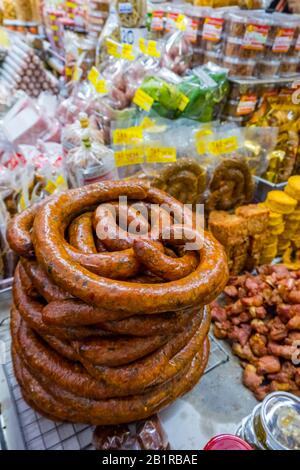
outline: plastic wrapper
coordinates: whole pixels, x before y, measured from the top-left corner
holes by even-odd
[[[98,105],[97,101],[98,97],[95,90],[94,86],[88,81],[84,81],[82,82],[75,82],[70,83],[71,87],[69,97],[62,101],[59,105],[57,109],[57,117],[60,122],[63,126],[67,124],[74,123],[78,117],[79,112],[84,112],[90,116],[97,110]]]
[[[181,76],[185,74],[189,68],[191,68],[193,56],[193,48],[190,42],[186,36],[185,31],[178,30],[166,37],[165,45],[162,54],[162,58],[161,63],[162,67],[164,67]]]
[[[108,55],[107,51],[106,42],[108,38],[115,41],[120,42],[121,40],[121,29],[119,24],[118,17],[115,13],[111,11],[108,17],[104,27],[98,39],[96,49],[96,66],[98,67],[104,62]]]
[[[170,445],[167,436],[157,415],[154,415],[146,420],[133,423],[129,425],[109,426],[100,426],[96,427],[93,437],[93,445],[98,450],[170,450]]]
[[[16,5],[15,0],[3,0],[3,7],[4,19],[10,20],[14,20],[17,18]]]
[[[29,22],[27,21],[32,21],[33,15],[32,7],[31,2],[30,0],[15,0],[15,4],[17,16],[18,19],[24,21]]]
[[[65,126],[62,131],[62,139],[61,139],[64,157],[72,149],[81,145],[82,139],[88,128],[91,137],[93,141],[103,144],[104,142],[103,134],[97,127],[93,127],[90,122],[88,116],[84,113],[80,113],[78,117],[79,119],[75,121],[75,123]]]
[[[182,109],[186,106],[187,102],[185,98],[179,90],[179,85],[181,81],[181,77],[166,69],[161,69],[157,75],[150,75],[145,78],[140,88],[144,92],[152,98],[153,100],[152,110],[156,112],[159,116],[171,119],[174,119],[181,115]]]
[[[70,187],[78,187],[104,180],[110,180],[115,179],[116,174],[115,170],[114,157],[113,151],[107,147],[97,142],[92,141],[88,130],[82,140],[81,146],[71,149],[64,160],[65,167]]]
[[[282,88],[275,94],[269,94],[267,93],[249,122],[249,125],[278,127],[278,136],[276,146],[274,150],[268,154],[269,165],[267,170],[264,174],[264,177],[273,183],[280,183],[286,181],[293,171],[296,163],[299,141],[298,130],[299,132],[300,112],[299,106],[292,103],[293,88]]]
[[[231,12],[235,10],[235,8],[217,8],[217,9],[209,9],[205,18],[203,26],[201,47],[205,53],[209,52],[213,52],[222,58],[222,51],[227,19],[227,15]]]
[[[108,17],[109,13],[110,5],[108,0],[90,0],[88,3],[88,18],[87,18],[89,34],[98,37],[102,31]]]
[[[130,28],[142,26],[145,21],[145,17],[147,9],[147,4],[146,0],[130,0],[126,1],[120,0],[116,0],[116,8],[119,19],[121,26],[126,27],[130,27]]]
[[[197,120],[201,122],[208,122],[217,118],[221,111],[223,102],[227,95],[229,90],[229,84],[227,78],[227,71],[213,64],[210,63],[205,66],[194,69],[191,75],[183,79],[179,86],[179,90],[187,97],[189,101],[183,112],[183,116],[187,118]]]
[[[168,10],[168,6],[166,2],[158,5],[152,4],[148,5],[147,22],[147,26],[149,31],[149,35],[150,39],[155,40],[162,38],[166,33],[165,29],[166,23],[166,18]]]

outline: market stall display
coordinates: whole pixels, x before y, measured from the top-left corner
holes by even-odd
[[[156,414],[194,387],[204,373],[209,357],[208,332],[212,313],[215,338],[228,341],[244,366],[243,382],[259,401],[273,391],[288,391],[299,396],[300,388],[296,358],[299,343],[300,201],[300,67],[300,22],[299,15],[267,12],[267,1],[113,1],[101,0],[47,1],[4,0],[0,32],[0,296],[14,278],[11,322],[12,352],[15,374],[27,404],[50,419],[97,426],[93,440],[95,449],[170,449],[170,444]],[[181,221],[183,209],[187,209],[188,220]],[[127,196],[128,206],[118,199]]]

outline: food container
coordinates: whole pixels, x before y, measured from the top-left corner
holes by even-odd
[[[237,78],[241,77],[246,78],[250,78],[254,77],[255,72],[256,62],[255,60],[242,60],[238,58],[226,57],[225,57],[223,61],[223,66],[229,70],[229,76]]]
[[[146,0],[126,0],[128,1],[120,0],[116,0],[116,8],[120,23],[121,26],[130,28],[135,27],[139,27],[143,25],[145,21],[145,19],[147,8],[147,4]]]
[[[268,395],[261,404],[255,407],[252,413],[244,419],[238,428],[236,435],[244,440],[254,448],[258,450],[300,450],[300,399],[294,395],[286,392],[275,392]]]
[[[209,14],[204,18],[203,28],[202,33],[202,48],[206,51],[212,51],[216,52],[221,50],[223,42],[224,35],[225,19],[225,15],[226,9],[219,9],[215,10],[210,10]]]
[[[208,64],[206,63],[211,62],[217,65],[222,65],[222,57],[220,53],[211,51],[212,52],[205,51],[203,55],[203,64]]]
[[[271,61],[261,60],[258,64],[256,71],[257,76],[261,78],[274,78],[278,76],[279,76],[280,65],[281,65],[280,61],[275,60]]]
[[[224,48],[224,55],[230,57],[234,57],[242,59],[256,59],[261,54],[260,51],[244,47],[244,43],[243,39],[231,37],[229,37],[226,42]]]
[[[208,451],[221,451],[230,450],[228,451],[234,450],[238,451],[245,450],[254,450],[249,444],[238,437],[233,435],[222,434],[215,437],[210,440],[206,445],[203,450]]]
[[[299,58],[290,57],[286,57],[281,64],[279,71],[279,75],[282,77],[288,77],[296,75],[299,71],[299,67],[300,61],[299,63]]]

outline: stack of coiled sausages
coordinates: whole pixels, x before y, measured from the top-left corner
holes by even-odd
[[[120,196],[128,196],[127,218],[138,223],[140,229],[148,230],[147,222],[130,204],[139,201],[146,206],[153,204],[172,207],[174,233],[176,226],[176,215],[182,211],[182,205],[162,191],[148,187],[147,183],[136,181],[103,182],[69,191],[31,207],[11,221],[6,235],[13,250],[21,256],[16,270],[13,291],[14,302],[11,313],[12,351],[15,373],[25,399],[37,411],[56,420],[106,425],[129,422],[150,416],[192,388],[203,374],[209,354],[208,332],[210,319],[204,307],[222,291],[229,277],[223,247],[210,235],[206,233],[202,248],[197,251],[184,251],[172,234],[167,244],[160,229],[163,212],[158,209],[155,229],[151,237],[136,236],[123,230],[123,236],[116,237],[114,230],[116,223],[108,206],[115,207]]]

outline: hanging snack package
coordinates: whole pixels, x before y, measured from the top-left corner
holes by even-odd
[[[106,59],[109,54],[107,46],[107,39],[110,39],[114,41],[121,42],[121,29],[119,24],[119,20],[117,14],[111,9],[103,29],[101,33],[98,38],[96,49],[96,67],[99,67]]]
[[[181,76],[185,74],[189,68],[190,69],[192,65],[193,52],[193,48],[191,43],[186,36],[186,32],[179,29],[169,35],[165,39],[165,44],[162,53],[161,66],[168,69],[173,72]]]
[[[111,180],[115,179],[116,173],[115,174],[114,156],[113,151],[101,144],[92,140],[92,139],[88,130],[82,138],[81,145],[70,150],[66,157],[64,159],[65,170],[68,177],[69,187],[74,188],[86,185],[105,180]]]
[[[207,65],[195,68],[190,75],[182,79],[179,88],[183,95],[187,97],[188,102],[183,112],[184,117],[202,122],[207,122],[212,121],[220,115],[229,90],[229,85],[227,77],[227,70],[220,67],[212,63],[208,63]]]
[[[102,31],[108,18],[110,6],[109,4],[109,0],[90,0],[88,3],[88,11],[87,16],[88,30],[89,34],[98,38],[99,35]]]
[[[121,0],[116,0],[116,9],[119,19],[120,23],[122,27],[134,28],[142,26],[145,22],[147,9],[147,4],[146,0],[129,0],[125,1]]]

